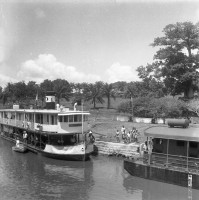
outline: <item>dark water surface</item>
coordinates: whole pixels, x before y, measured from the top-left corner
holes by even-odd
[[[199,190],[189,190],[186,188],[158,182],[143,179],[131,176],[123,169],[123,162],[121,158],[118,158],[102,156],[92,157],[90,161],[84,162],[74,162],[54,160],[29,152],[24,154],[13,152],[11,148],[13,144],[0,138],[0,200],[25,200],[23,199],[32,200],[60,199],[77,200],[126,200],[169,200],[178,199],[182,200],[186,199],[199,200]]]

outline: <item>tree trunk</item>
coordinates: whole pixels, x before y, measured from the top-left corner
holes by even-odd
[[[188,89],[184,91],[184,97],[187,98],[193,98],[194,96],[194,91],[192,85],[188,88]]]
[[[95,98],[93,100],[94,108],[95,110],[96,106]]]
[[[107,97],[108,102],[107,103],[107,109],[111,108],[110,107],[110,97]]]

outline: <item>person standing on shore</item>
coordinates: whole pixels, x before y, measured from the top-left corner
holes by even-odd
[[[130,130],[127,134],[127,142],[130,143],[131,143],[131,134]]]
[[[125,129],[124,124],[121,129],[122,138],[124,141],[125,137]]]
[[[116,137],[117,142],[120,143],[119,132],[119,130],[117,130],[116,133],[115,137]]]

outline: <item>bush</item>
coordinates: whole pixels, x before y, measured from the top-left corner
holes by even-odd
[[[169,117],[174,118],[183,117],[187,117],[189,113],[187,107],[185,103],[172,97],[165,97],[157,99],[157,98],[144,97],[140,97],[133,100],[133,115],[137,117],[141,117],[160,118],[167,118]],[[127,113],[132,113],[132,110],[131,101],[125,101],[127,102],[122,102],[118,107],[118,112]]]

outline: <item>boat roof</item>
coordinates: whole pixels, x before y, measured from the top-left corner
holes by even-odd
[[[17,110],[13,109],[1,109],[0,112],[2,111],[3,112],[13,112],[28,113],[36,113],[51,114],[66,115],[82,114],[91,114],[87,111],[70,110],[62,111],[61,111],[53,109],[15,109]]]
[[[178,128],[180,127],[171,128],[167,126],[152,126],[154,127],[147,128],[144,132],[145,136],[149,137],[165,139],[181,140],[188,141],[195,141],[199,142],[199,128],[195,126],[191,126],[187,128]]]

